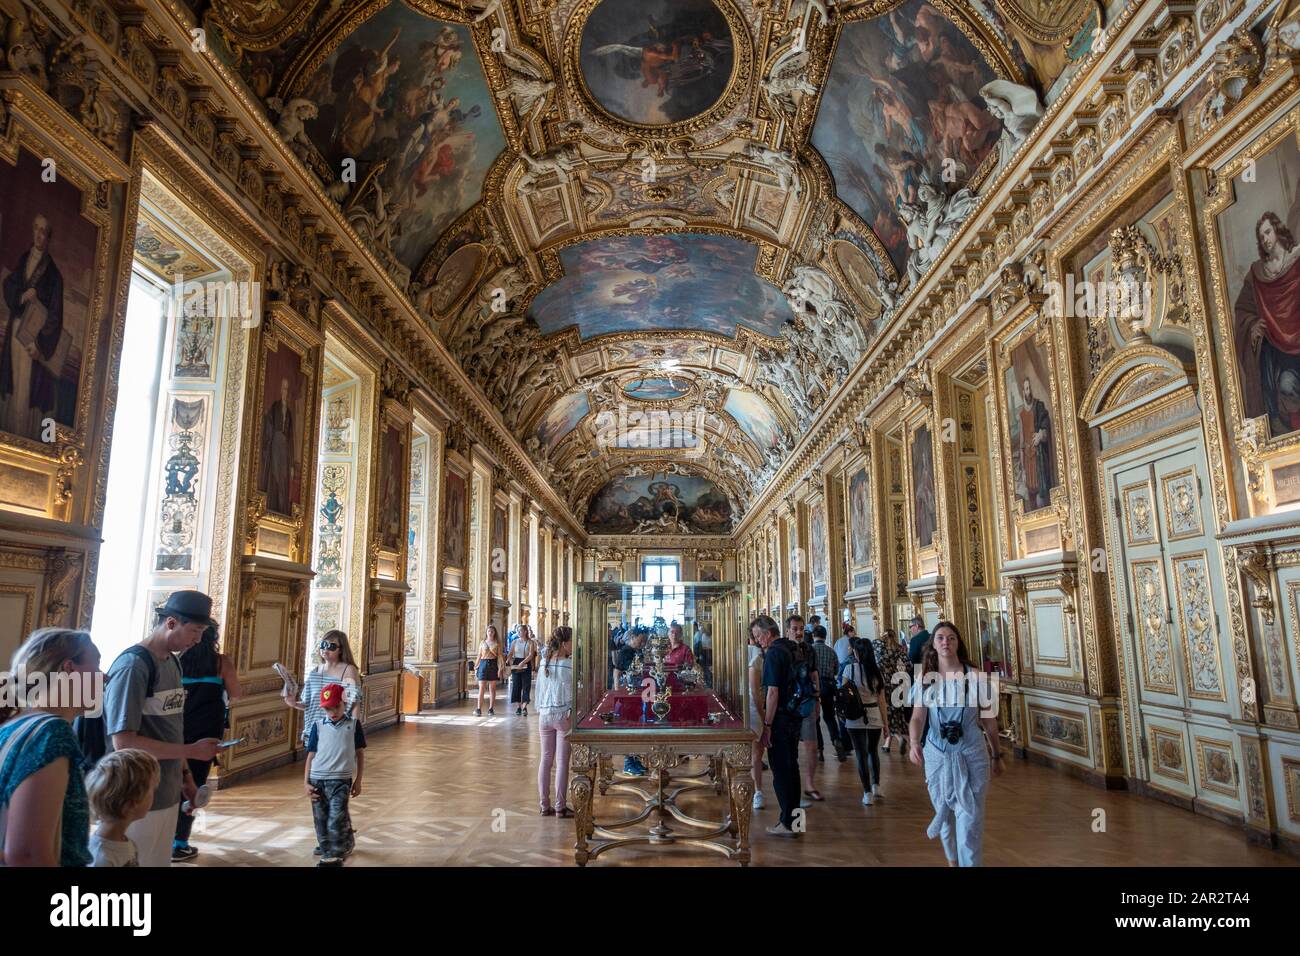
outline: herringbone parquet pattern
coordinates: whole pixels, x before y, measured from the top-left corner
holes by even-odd
[[[518,717],[502,703],[496,718],[473,718],[471,704],[421,717],[371,736],[362,795],[351,802],[358,847],[348,866],[573,866],[573,821],[537,815],[536,770],[540,748],[536,716]],[[1181,865],[1294,865],[1294,858],[1246,843],[1239,830],[1135,794],[1102,791],[1050,769],[1010,760],[1007,774],[992,783],[985,840],[985,865],[1070,866]],[[885,801],[869,808],[860,805],[861,792],[852,759],[841,765],[831,756],[818,769],[818,785],[826,800],[807,810],[807,834],[797,841],[767,837],[761,829],[775,821],[775,802],[767,774],[763,786],[769,807],[754,814],[753,865],[871,866],[876,865],[944,865],[942,850],[923,833],[932,815],[920,772],[896,752],[884,757]],[[217,793],[195,827],[196,866],[309,866],[315,841],[299,763]],[[714,852],[678,847],[656,849],[634,847],[612,850],[589,865],[730,865]],[[627,814],[633,806],[628,797],[596,797],[597,821]],[[693,795],[681,801],[687,811],[714,818],[719,805]],[[1094,807],[1106,810],[1106,833],[1093,832]]]

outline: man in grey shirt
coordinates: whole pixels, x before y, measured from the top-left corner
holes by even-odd
[[[197,790],[186,760],[211,760],[219,750],[218,738],[207,738],[188,745],[184,743],[184,692],[177,655],[197,643],[208,626],[216,624],[211,617],[211,598],[197,591],[174,592],[156,613],[155,625],[148,638],[119,655],[108,671],[104,705],[105,730],[111,750],[134,748],[149,752],[160,761],[161,775],[148,816],[128,826],[127,835],[137,847],[140,866],[170,866],[172,843],[181,798],[192,799]]]

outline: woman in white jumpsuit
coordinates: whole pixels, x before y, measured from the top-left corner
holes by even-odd
[[[985,801],[990,776],[1003,772],[995,711],[983,717],[973,685],[967,684],[966,675],[979,673],[970,669],[958,630],[951,622],[938,622],[924,653],[923,682],[912,688],[913,713],[909,730],[911,762],[924,768],[927,787],[936,813],[926,832],[931,839],[939,835],[950,866],[981,866]],[[928,684],[924,676],[933,673],[939,675]]]

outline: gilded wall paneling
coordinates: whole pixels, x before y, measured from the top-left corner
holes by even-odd
[[[1063,429],[1057,460],[1064,465],[1062,488],[1072,502],[1074,549],[1088,557],[1088,570],[1078,578],[1078,603],[1086,673],[1098,693],[1106,694],[1119,685],[1132,753],[1140,751],[1141,738],[1136,725],[1136,686],[1122,677],[1118,662],[1126,658],[1118,622],[1120,611],[1110,575],[1120,573],[1106,544],[1105,515],[1109,513],[1099,468],[1091,469],[1093,449],[1085,427]],[[1177,151],[1176,130],[1158,115],[1148,122],[1125,153],[1117,157],[1092,186],[1077,197],[1057,225],[1058,237],[1047,251],[1047,277],[1062,289],[1076,253],[1156,182],[1168,174]],[[1050,324],[1050,354],[1052,358],[1053,404],[1062,421],[1075,421],[1080,411],[1076,390],[1091,377],[1081,366],[1087,351],[1070,322],[1071,309],[1064,308],[1046,319]],[[1101,547],[1108,566],[1105,572],[1093,571],[1092,555]],[[1109,630],[1115,637],[1103,654],[1103,635]],[[1083,475],[1092,469],[1094,480],[1085,482]]]

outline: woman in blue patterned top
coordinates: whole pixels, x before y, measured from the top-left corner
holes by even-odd
[[[42,628],[32,633],[13,655],[10,672],[25,677],[26,700],[19,696],[19,706],[0,707],[0,804],[7,812],[2,844],[4,866],[49,866],[80,867],[89,866],[89,812],[83,774],[83,756],[70,723],[87,709],[74,703],[91,703],[91,697],[99,691],[100,654],[87,632],[57,628]],[[53,699],[52,695],[35,693],[34,677],[43,675],[45,688],[69,690],[71,683],[64,677],[54,684],[49,679],[58,674],[93,675],[88,678],[77,677],[79,690],[88,686],[80,681],[96,681],[92,694],[73,693],[68,700]]]

